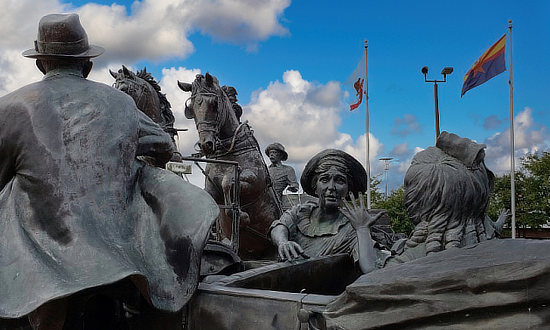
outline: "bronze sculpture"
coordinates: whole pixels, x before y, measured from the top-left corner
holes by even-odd
[[[231,86],[224,85],[223,87],[222,85],[222,90],[226,93],[234,111],[237,119],[240,123],[240,118],[242,115],[242,107],[237,103],[238,101],[237,96],[238,94],[235,88]]]
[[[484,164],[485,146],[447,132],[442,132],[438,139],[435,147],[430,147],[416,154],[405,176],[405,204],[408,215],[415,225],[415,229],[409,238],[393,247],[392,255],[385,258],[383,264],[375,264],[378,250],[366,250],[373,255],[367,259],[372,263],[366,268],[373,269],[408,262],[445,249],[463,247],[494,238],[494,233],[500,231],[508,216],[507,212],[502,212],[497,222],[493,223],[485,215],[493,185],[494,175]],[[367,212],[362,204],[355,210],[359,213]],[[364,231],[371,231],[370,226],[365,226]]]
[[[487,218],[486,213],[494,183],[494,174],[484,165],[485,151],[486,146],[448,132],[442,132],[437,141],[435,147],[430,147],[416,154],[405,176],[405,204],[409,217],[415,225],[415,229],[398,257],[390,259],[390,263],[403,262],[454,247],[463,247],[493,238],[501,229],[508,216],[507,211],[502,211],[496,223]]]
[[[149,72],[145,68],[134,74],[123,65],[116,73],[110,70],[109,71],[111,75],[115,80],[114,87],[130,95],[134,100],[138,109],[139,109],[148,116],[156,123],[163,128],[164,131],[169,134],[174,145],[174,152],[171,161],[181,161],[181,156],[175,146],[175,138],[177,132],[173,125],[174,125],[175,118],[171,110],[171,104],[167,99],[165,94],[161,93],[161,87]]]
[[[240,248],[239,255],[247,259],[254,259],[274,257],[274,252],[270,241],[267,236],[267,231],[271,223],[281,215],[281,209],[274,193],[269,184],[269,175],[258,144],[247,122],[240,123],[236,113],[227,95],[220,86],[216,77],[207,73],[203,75],[197,75],[192,84],[178,82],[178,86],[184,91],[191,92],[191,96],[186,103],[185,114],[188,119],[194,119],[199,135],[198,144],[202,152],[207,158],[234,161],[240,164],[241,171],[239,183],[241,194],[242,212],[240,212]],[[220,205],[228,205],[235,196],[231,196],[231,191],[234,184],[234,175],[232,169],[218,164],[207,164],[205,174],[205,188]],[[230,238],[232,233],[231,222],[228,212],[222,212],[220,219],[220,238]]]
[[[279,256],[282,260],[292,260],[301,256],[321,256],[342,253],[347,253],[353,256],[355,261],[358,261],[362,272],[366,273],[372,271],[376,264],[382,265],[388,254],[374,248],[374,244],[370,231],[370,226],[375,223],[382,214],[372,215],[364,207],[362,194],[366,189],[366,172],[360,163],[350,155],[340,150],[332,149],[322,150],[307,163],[301,178],[301,183],[305,192],[319,198],[319,203],[311,202],[299,205],[284,213],[282,217],[271,225],[270,232],[273,242],[278,246]],[[340,208],[344,199],[349,199],[353,202],[349,204],[343,203],[344,209]],[[360,204],[355,204],[354,194],[359,196]]]
[[[34,329],[62,329],[68,307],[67,299],[76,293],[128,278],[135,282],[149,302],[159,310],[178,311],[190,299],[198,284],[200,256],[210,227],[218,213],[218,208],[210,196],[200,189],[184,182],[176,175],[138,160],[136,156],[148,156],[159,165],[166,163],[173,153],[171,139],[158,125],[137,109],[133,100],[127,95],[108,86],[85,79],[92,67],[90,59],[104,52],[100,47],[89,45],[86,34],[76,14],[46,15],[40,20],[35,48],[24,52],[25,57],[36,59],[37,66],[45,75],[42,81],[31,84],[0,98],[0,188],[0,318],[17,318],[28,314]]]
[[[273,186],[279,200],[282,201],[282,195],[284,190],[288,187],[288,190],[292,192],[297,192],[299,187],[294,170],[291,166],[282,164],[282,161],[286,161],[288,159],[288,155],[283,145],[276,142],[267,146],[265,150],[266,155],[270,158],[271,164],[269,167],[269,172]]]

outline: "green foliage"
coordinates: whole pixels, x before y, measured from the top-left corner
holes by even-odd
[[[516,206],[516,220],[517,226],[522,227],[539,228],[543,225],[548,224],[550,212],[550,152],[541,152],[543,153],[528,154],[521,158],[521,167],[515,174]],[[511,200],[510,175],[506,174],[495,178],[495,186],[488,210],[488,214],[494,221],[498,216],[499,209],[511,209]]]
[[[404,187],[402,186],[397,189],[391,192],[387,199],[382,198],[373,203],[373,208],[386,209],[391,221],[391,226],[394,232],[399,233],[403,233],[408,236],[414,228],[414,224],[409,220],[404,203]]]
[[[381,182],[380,175],[376,175],[378,176],[371,177],[370,187],[371,189],[371,201],[372,205],[374,205],[380,201],[383,200],[384,195],[381,191],[379,185],[380,187]]]

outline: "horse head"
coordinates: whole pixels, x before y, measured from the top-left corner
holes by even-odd
[[[137,107],[154,121],[161,126],[166,126],[166,120],[161,112],[161,101],[159,97],[160,89],[155,81],[145,68],[135,74],[124,66],[116,72],[108,70],[115,80],[114,87],[124,92],[132,97]]]
[[[187,92],[191,92],[191,97],[186,101],[185,110],[185,116],[189,119],[194,119],[199,135],[199,145],[203,153],[208,156],[213,154],[216,150],[216,142],[222,139],[232,136],[234,131],[238,125],[238,120],[232,110],[231,104],[227,95],[221,88],[216,77],[207,73],[204,76],[199,73],[191,84],[178,81],[179,88]]]

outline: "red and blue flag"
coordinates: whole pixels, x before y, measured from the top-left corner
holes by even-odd
[[[506,70],[505,61],[506,34],[494,44],[477,60],[464,77],[464,83],[462,89],[461,96],[463,96],[467,91],[484,83],[490,79]]]

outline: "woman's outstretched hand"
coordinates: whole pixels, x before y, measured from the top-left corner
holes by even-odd
[[[354,195],[350,192],[350,197],[351,201],[343,201],[343,207],[341,211],[350,221],[355,230],[364,229],[370,228],[385,212],[381,212],[373,216],[369,212],[367,208],[365,207],[363,195],[361,192],[358,194],[359,204],[357,203]]]

